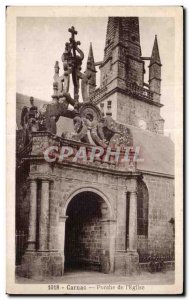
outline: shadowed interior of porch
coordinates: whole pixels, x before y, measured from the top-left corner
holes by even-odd
[[[102,229],[101,222],[102,218],[102,214],[101,209],[103,201],[101,197],[96,194],[92,192],[82,192],[74,197],[69,204],[67,210],[67,214],[68,218],[66,222],[65,250],[65,270],[76,269],[98,270],[99,272],[101,269],[101,253],[102,247],[101,248],[102,235],[101,237]]]

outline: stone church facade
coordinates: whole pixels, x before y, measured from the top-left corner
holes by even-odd
[[[67,136],[60,137],[49,130],[35,130],[30,133],[29,140],[20,148],[23,128],[17,131],[16,209],[16,230],[25,230],[28,236],[27,245],[20,262],[19,274],[26,277],[41,276],[63,276],[66,270],[70,268],[83,268],[121,275],[131,274],[138,271],[140,267],[149,264],[150,258],[155,257],[162,260],[168,265],[174,261],[174,146],[171,140],[163,134],[164,121],[160,115],[161,103],[161,70],[162,66],[156,36],[150,57],[142,57],[140,42],[139,19],[134,17],[110,17],[108,21],[103,62],[95,63],[91,44],[85,74],[89,74],[88,79],[83,81],[83,90],[87,81],[87,95],[83,97],[84,104],[90,112],[96,109],[95,113],[114,121],[118,129],[123,127],[127,129],[127,147],[140,148],[138,161],[129,160],[123,165],[116,161],[115,150],[109,154],[110,160],[74,161],[73,156],[84,145],[88,156],[93,150],[94,144],[80,136],[80,140],[72,139]],[[75,152],[65,160],[51,158],[51,162],[44,159],[44,151],[50,147],[57,152],[64,146],[73,148]],[[59,99],[65,95],[59,93],[59,67],[56,63],[54,81],[54,99]],[[149,83],[144,83],[145,60],[149,60]],[[96,71],[99,65],[101,76],[100,88],[96,88]],[[70,116],[67,111],[65,117],[77,120],[77,116]],[[77,99],[77,84],[74,99]],[[95,135],[91,133],[91,137],[97,140]],[[106,125],[106,133],[110,125]]]

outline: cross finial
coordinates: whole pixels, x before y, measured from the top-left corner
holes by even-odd
[[[73,26],[67,30],[71,33],[71,37],[74,41],[75,38],[75,35],[77,35],[77,31],[76,31],[74,26]]]

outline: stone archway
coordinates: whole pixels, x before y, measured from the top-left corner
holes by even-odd
[[[65,265],[65,270],[72,269],[83,269],[100,271],[106,273],[112,272],[114,263],[113,260],[114,256],[113,254],[114,250],[115,238],[113,234],[112,226],[115,227],[114,222],[112,222],[112,214],[109,203],[102,198],[101,194],[90,189],[81,190],[73,194],[68,200],[65,207],[66,222],[65,227],[65,243],[64,247]]]

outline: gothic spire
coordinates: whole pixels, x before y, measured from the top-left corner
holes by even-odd
[[[155,38],[152,52],[150,61],[150,65],[154,64],[152,63],[156,63],[160,65],[161,65],[161,62],[159,53],[159,49],[157,39],[157,35],[155,35]]]
[[[161,89],[161,66],[162,66],[159,53],[157,38],[157,37],[155,34],[155,38],[152,52],[150,60],[149,71],[149,85],[150,89],[153,93],[153,98],[154,102],[156,102],[160,103]]]
[[[139,18],[137,17],[109,17],[108,20],[107,30],[106,34],[105,55],[104,60],[111,56],[111,53],[113,49],[116,45],[120,45],[126,49],[127,49],[128,56],[129,55],[134,53],[134,55],[138,58],[140,58],[141,54],[140,43],[139,22]]]
[[[93,51],[92,47],[92,43],[90,43],[89,54],[88,53],[87,65],[87,69],[92,71],[96,72],[95,64],[94,59]]]
[[[89,52],[87,62],[86,70],[85,72],[89,79],[88,80],[88,88],[89,98],[94,91],[95,91],[96,87],[96,71],[97,73],[95,66],[94,56],[93,54],[92,43],[90,43]]]

